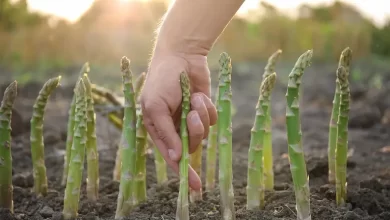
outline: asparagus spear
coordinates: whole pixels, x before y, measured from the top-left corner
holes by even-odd
[[[271,111],[272,109],[270,103],[269,106],[267,116],[265,123],[264,140],[264,144],[263,153],[264,157],[263,161],[264,169],[264,184],[265,190],[274,190],[274,181],[273,162],[272,139],[272,116]],[[280,49],[279,49],[269,57],[268,62],[264,70],[263,77],[263,81],[271,74],[275,71],[275,66],[282,52]],[[269,104],[271,101],[271,95],[269,98]]]
[[[350,93],[348,77],[348,74],[343,66],[340,66],[337,71],[337,75],[340,85],[340,107],[338,120],[337,125],[337,134],[336,159],[336,165],[335,169],[336,173],[336,199],[337,205],[344,205],[346,201],[346,194],[347,188],[346,175],[348,140],[348,129],[349,111]]]
[[[64,163],[62,179],[61,185],[64,186],[66,185],[67,176],[68,174],[68,170],[70,158],[71,149],[73,141],[74,126],[75,114],[76,96],[74,95],[71,102],[70,107],[68,114],[69,115],[67,129],[66,150],[66,152],[64,156]],[[89,64],[90,63],[86,62],[81,69],[79,75],[79,79],[85,73],[89,73],[90,69]],[[75,89],[74,92],[75,94]]]
[[[117,203],[117,207],[115,219],[121,219],[125,217],[129,214],[135,203],[135,186],[134,181],[136,173],[136,119],[136,103],[131,73],[129,69],[130,61],[127,57],[122,57],[121,62],[121,66],[123,85],[123,90],[125,99],[124,112],[124,122],[123,133],[124,137],[123,146],[121,146],[121,153],[126,159],[121,161],[121,176],[118,197]]]
[[[179,193],[177,201],[176,220],[189,220],[189,215],[188,192],[188,178],[189,156],[189,141],[187,123],[187,116],[190,110],[190,83],[187,74],[183,72],[180,76],[180,81],[182,92],[182,110],[181,119],[180,130],[182,145],[182,154],[179,166],[180,172],[180,180]]]
[[[61,76],[50,79],[45,83],[40,91],[38,96],[34,104],[33,109],[32,117],[30,121],[31,125],[30,139],[31,147],[32,160],[33,164],[34,188],[34,192],[39,196],[46,196],[47,192],[47,182],[46,169],[44,157],[44,152],[43,129],[43,124],[45,108],[49,97],[54,90],[59,84]]]
[[[76,101],[73,140],[70,157],[68,177],[67,177],[64,200],[63,215],[64,220],[75,219],[78,215],[80,192],[84,167],[85,153],[87,141],[87,101],[86,88],[83,79],[79,78],[75,88],[75,96]]]
[[[335,179],[335,153],[337,141],[337,121],[339,116],[340,100],[340,85],[338,77],[336,75],[336,86],[332,110],[330,123],[329,127],[329,131],[328,154],[328,162],[329,168],[328,175],[328,179],[330,183],[334,183]],[[345,69],[347,73],[349,73],[349,69],[350,63],[352,56],[352,51],[349,49],[351,48],[347,48],[342,51],[339,61],[339,63],[338,67],[343,66]]]
[[[248,157],[247,194],[247,209],[252,210],[250,209],[259,208],[263,209],[265,204],[264,199],[264,173],[263,164],[264,156],[263,152],[264,148],[264,142],[266,126],[269,110],[268,112],[270,95],[272,91],[275,81],[276,77],[276,73],[272,73],[266,77],[261,85],[260,90],[260,94],[259,99],[257,103],[256,110],[256,115],[254,125],[251,132],[251,138],[250,145],[248,153]]]
[[[193,168],[198,175],[200,177],[201,177],[202,171],[202,155],[203,147],[202,142],[198,147],[196,151],[190,155],[190,164],[192,168]],[[191,189],[190,190],[190,201],[193,202],[199,201],[202,200],[202,189],[198,190],[200,191],[195,191]]]
[[[296,201],[297,217],[300,220],[306,220],[311,219],[310,208],[310,202],[309,179],[307,173],[301,137],[302,135],[300,122],[299,99],[299,91],[301,82],[301,78],[305,70],[310,64],[313,52],[312,50],[309,50],[301,55],[297,61],[289,76],[287,92],[286,97],[287,101],[286,116],[286,120],[288,143],[288,151],[290,163],[290,168],[294,185]]]
[[[99,156],[97,148],[96,131],[96,115],[94,109],[94,105],[92,97],[91,83],[87,74],[84,74],[83,79],[84,84],[86,89],[87,115],[87,141],[86,145],[87,157],[87,198],[95,202],[98,198],[99,192]]]
[[[235,220],[234,195],[232,182],[233,178],[232,167],[232,127],[231,104],[232,95],[231,86],[231,71],[232,73],[231,59],[227,53],[223,52],[220,57],[219,64],[220,62],[221,73],[219,77],[218,108],[218,129],[219,163],[219,179],[221,199],[221,204],[223,219],[226,220]]]
[[[123,135],[122,133],[121,138],[118,147],[116,157],[114,170],[113,174],[113,178],[115,181],[119,181],[120,180],[121,160],[121,147],[123,143]],[[144,72],[139,76],[138,76],[134,84],[135,90],[135,97],[136,103],[139,102],[139,97],[143,88],[144,83],[146,78],[146,73]],[[115,115],[112,114],[108,116],[112,122],[118,122],[115,119]],[[121,130],[122,128],[122,121],[118,121],[121,125]],[[118,123],[113,123],[116,124]]]
[[[157,183],[160,184],[168,180],[167,173],[167,167],[166,162],[157,147],[155,147],[153,148],[154,152],[155,162],[156,171]]]
[[[135,174],[136,172],[135,180],[136,202],[136,204],[146,199],[146,156],[147,136],[147,132],[145,127],[143,123],[143,117],[142,110],[138,112],[136,127],[136,169]]]
[[[217,147],[218,139],[217,141],[218,135],[218,128],[216,123],[215,125],[211,126],[210,129],[208,138],[208,142],[206,160],[206,164],[207,168],[206,173],[206,191],[211,191],[215,186],[215,175],[216,165],[217,157],[216,159],[217,151]]]
[[[12,213],[14,212],[13,201],[13,196],[12,173],[12,165],[11,142],[11,135],[12,127],[11,129],[12,107],[17,95],[17,81],[14,81],[7,87],[4,93],[0,108],[0,207],[2,208],[9,209]]]

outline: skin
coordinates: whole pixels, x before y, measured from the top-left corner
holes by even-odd
[[[204,138],[208,136],[210,126],[217,123],[217,111],[210,98],[210,73],[206,57],[219,36],[245,0],[199,0],[195,1],[189,0],[176,0],[169,8],[159,28],[154,50],[144,87],[140,99],[141,106],[144,113],[144,124],[149,134],[169,166],[178,174],[182,148],[179,132],[181,109],[182,93],[180,85],[180,73],[184,71],[188,73],[190,81],[191,104],[190,111],[187,117],[187,123],[189,135],[189,152],[193,153]],[[193,168],[189,166],[189,185],[194,190],[201,190],[201,180]]]

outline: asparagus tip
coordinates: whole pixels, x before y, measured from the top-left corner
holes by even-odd
[[[352,58],[352,50],[348,47],[344,49],[341,53],[339,61],[339,66],[344,66],[345,68],[349,68]],[[346,69],[346,71],[348,75],[348,71]]]
[[[276,80],[276,74],[274,71],[273,73],[266,77],[261,85],[261,93],[263,96],[267,96],[267,94],[269,94],[273,88]]]
[[[79,79],[76,86],[76,95],[79,96],[83,95],[85,93],[86,89],[83,78],[79,78]]]
[[[180,75],[180,81],[183,89],[184,88],[189,88],[189,83],[190,85],[189,79],[187,74],[183,71]]]
[[[17,95],[17,82],[16,80],[11,83],[10,84],[6,89],[3,96],[3,103],[6,103],[13,102],[13,99],[14,101]]]
[[[123,72],[129,69],[130,64],[130,60],[125,56],[124,55],[121,59],[121,68],[122,72]]]
[[[82,73],[83,74],[87,73],[87,75],[90,71],[90,67],[89,62],[85,62],[82,68],[81,74]]]
[[[341,84],[345,83],[348,79],[348,73],[347,73],[345,68],[343,66],[339,66],[341,67],[338,67],[337,72],[337,77],[339,81]]]

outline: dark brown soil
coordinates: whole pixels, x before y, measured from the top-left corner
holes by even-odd
[[[351,85],[353,101],[351,107],[349,141],[350,156],[348,163],[348,192],[347,207],[337,208],[335,204],[335,186],[327,184],[327,156],[328,126],[334,87],[332,70],[329,74],[314,74],[314,66],[305,73],[303,99],[301,107],[303,140],[306,154],[308,172],[310,177],[312,219],[328,220],[333,219],[360,219],[369,220],[390,219],[390,126],[384,116],[390,107],[390,84],[385,82],[382,90],[369,89],[356,84]],[[33,184],[31,159],[29,141],[29,122],[33,102],[40,88],[36,83],[19,88],[19,96],[14,108],[19,114],[19,119],[15,119],[12,146],[14,173],[14,197],[15,215],[11,214],[5,210],[0,210],[0,220],[24,220],[61,219],[64,187],[60,186],[66,135],[67,114],[72,91],[72,87],[58,89],[52,96],[48,105],[44,124],[46,164],[50,191],[46,198],[38,198],[30,191]],[[274,91],[273,102],[273,129],[275,184],[275,191],[266,193],[266,206],[264,210],[249,211],[245,210],[246,196],[247,154],[257,95],[259,77],[242,73],[239,77],[233,76],[234,103],[238,110],[233,122],[234,150],[233,154],[234,188],[236,215],[238,219],[296,219],[295,202],[289,165],[286,155],[287,151],[284,116],[284,96],[286,87],[280,82]],[[100,156],[100,197],[96,205],[88,202],[83,188],[80,201],[79,219],[87,220],[98,219],[113,219],[115,211],[119,183],[112,181],[112,174],[119,133],[104,117],[97,115],[97,132]],[[128,219],[174,219],[178,192],[178,181],[175,175],[169,170],[169,181],[162,185],[156,185],[153,155],[149,154],[147,161],[147,176],[148,200],[135,209]],[[191,219],[222,219],[219,210],[219,192],[217,188],[211,192],[204,192],[203,201],[190,205]],[[321,81],[316,78],[321,75],[332,79]]]

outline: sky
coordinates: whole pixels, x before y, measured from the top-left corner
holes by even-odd
[[[28,0],[29,6],[31,9],[45,13],[52,14],[66,19],[72,22],[76,21],[91,5],[94,0],[66,0],[62,1],[58,0],[57,1],[51,0]],[[376,24],[381,25],[387,17],[390,17],[390,8],[386,0],[341,0],[344,2],[355,5],[366,17],[373,20]],[[308,0],[266,0],[271,4],[284,11],[292,13],[293,9],[302,3],[309,2]],[[255,7],[259,4],[260,0],[246,0],[240,9],[238,13],[244,13],[248,10]],[[328,3],[332,3],[334,0],[310,0],[311,4]],[[124,1],[132,1],[130,0],[121,0]]]

